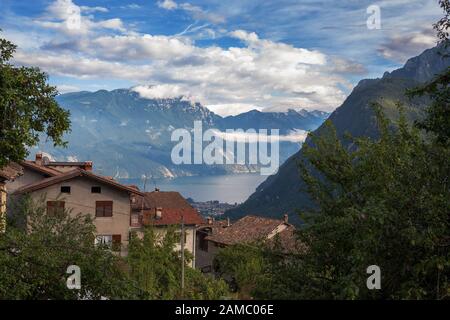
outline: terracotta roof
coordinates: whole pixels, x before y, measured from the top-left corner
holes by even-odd
[[[132,209],[136,211],[140,211],[142,209],[151,209],[159,207],[166,208],[175,208],[182,209],[180,208],[190,209],[194,209],[189,203],[179,192],[171,191],[154,191],[152,192],[145,192],[145,197],[136,197],[136,201],[132,205]]]
[[[61,171],[51,168],[46,167],[41,165],[36,164],[34,161],[26,160],[20,162],[20,165],[24,167],[52,177],[58,175],[62,173]]]
[[[144,197],[136,197],[136,201],[132,205],[132,210],[139,212],[144,208],[143,217],[143,224],[146,225],[152,224],[153,225],[167,225],[180,224],[182,214],[184,217],[184,223],[188,225],[195,225],[204,224],[205,222],[197,210],[191,206],[187,200],[178,192],[172,191],[155,191],[151,192],[146,192]],[[161,218],[156,218],[156,209],[161,208]]]
[[[283,253],[299,253],[305,251],[305,246],[300,243],[297,239],[295,232],[295,226],[290,226],[284,230],[271,238],[269,244],[273,246],[280,245]]]
[[[9,163],[9,164],[0,169],[0,179],[5,180],[12,180],[16,178],[18,176],[23,174],[23,169],[19,164],[15,163]]]
[[[217,231],[216,234],[206,237],[207,240],[222,244],[229,245],[240,243],[246,243],[261,240],[266,240],[269,235],[279,226],[283,224],[292,225],[286,224],[283,220],[267,218],[263,217],[248,215],[235,222],[229,227]]]
[[[226,220],[212,220],[210,223],[208,222],[202,224],[198,226],[197,230],[202,231],[202,230],[207,231],[209,231],[209,235],[213,235],[217,233],[222,229],[228,227],[228,221]]]
[[[80,169],[74,169],[65,173],[59,173],[58,175],[38,181],[38,182],[24,186],[15,191],[16,194],[21,194],[31,192],[65,181],[78,177],[86,177],[119,189],[125,191],[142,196],[144,194],[139,191],[135,189],[121,184],[115,181],[95,174],[89,171],[84,170]]]
[[[164,226],[167,225],[177,225],[181,224],[181,220],[183,215],[185,225],[198,225],[204,223],[204,221],[200,214],[193,208],[189,209],[183,208],[167,208],[161,207],[161,218],[156,218],[156,208],[152,210],[144,210],[143,219],[143,224],[146,225]]]

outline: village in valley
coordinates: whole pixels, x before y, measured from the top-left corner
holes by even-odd
[[[12,163],[0,170],[1,204],[1,212],[3,231],[7,228],[6,215],[15,213],[7,211],[11,203],[18,201],[24,196],[28,196],[35,201],[45,198],[47,214],[53,214],[61,210],[68,210],[73,214],[86,214],[92,217],[96,228],[95,243],[109,246],[118,255],[126,257],[128,253],[127,248],[132,231],[141,235],[145,227],[154,227],[157,233],[164,234],[167,228],[174,227],[184,234],[180,238],[180,242],[174,249],[179,250],[185,249],[193,255],[189,267],[200,269],[203,273],[214,273],[214,258],[219,249],[231,245],[253,243],[257,241],[274,242],[278,238],[284,252],[289,253],[295,250],[294,226],[288,222],[288,216],[281,214],[279,219],[266,218],[253,215],[248,215],[236,221],[228,219],[220,219],[220,215],[202,216],[199,211],[207,205],[221,205],[217,202],[208,202],[196,208],[177,191],[163,191],[156,188],[150,192],[143,192],[136,186],[122,184],[112,178],[96,174],[93,170],[94,165],[92,161],[80,162],[61,162],[51,161],[41,153],[37,153],[34,160],[25,160],[19,163]]]

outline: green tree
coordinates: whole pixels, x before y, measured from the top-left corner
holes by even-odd
[[[381,105],[374,105],[381,137],[375,142],[365,138],[350,138],[356,151],[349,151],[337,137],[334,127],[330,124],[321,136],[312,136],[312,144],[303,146],[308,162],[301,165],[303,179],[307,184],[309,193],[318,205],[318,209],[303,213],[308,224],[298,235],[308,249],[299,266],[298,272],[307,275],[307,281],[303,281],[302,290],[307,298],[336,298],[445,299],[450,295],[450,262],[449,237],[450,187],[448,179],[450,172],[450,149],[444,146],[426,142],[417,128],[408,126],[400,106],[400,116],[395,129],[383,114]],[[382,273],[382,290],[368,290],[366,286],[366,268],[371,265],[379,265]]]
[[[12,161],[23,160],[28,154],[28,148],[36,145],[43,134],[52,140],[55,146],[64,146],[65,143],[62,138],[63,134],[70,129],[69,112],[61,108],[54,99],[57,94],[56,88],[47,84],[48,76],[35,67],[16,67],[9,62],[17,47],[7,40],[0,38],[0,168]]]
[[[129,245],[127,261],[129,266],[129,271],[133,280],[134,284],[138,289],[140,298],[145,299],[165,299],[163,300],[184,298],[189,299],[219,299],[227,295],[227,286],[223,281],[214,279],[203,275],[200,271],[186,266],[185,271],[185,288],[183,294],[181,290],[181,263],[180,252],[175,250],[179,237],[174,228],[170,228],[164,232],[159,232],[152,227],[146,227],[141,237],[136,234],[132,234]],[[189,263],[193,256],[185,250],[185,263]]]
[[[427,108],[425,116],[421,121],[417,121],[416,125],[427,132],[432,134],[436,142],[442,144],[450,144],[450,90],[449,86],[450,80],[450,68],[447,69],[428,83],[422,86],[409,91],[408,94],[411,97],[422,96],[429,97],[432,101],[431,105]],[[438,44],[445,49],[449,46],[449,37],[448,30],[450,26],[450,0],[439,0],[439,3],[444,12],[444,16],[436,23],[433,26],[437,32]],[[447,53],[441,53],[442,57],[446,59],[450,58]]]
[[[265,282],[267,276],[266,267],[270,264],[268,257],[265,253],[267,248],[262,244],[237,244],[220,249],[214,260],[215,272],[225,279],[227,279],[232,290],[237,292],[238,298],[243,299],[247,299],[255,297],[257,289]]]
[[[111,253],[107,248],[94,246],[94,237],[95,227],[88,215],[75,215],[66,210],[53,215],[47,215],[45,207],[41,202],[35,204],[29,199],[24,199],[16,208],[16,216],[26,217],[27,227],[23,226],[24,219],[16,219],[10,222],[6,232],[0,235],[0,299],[78,299],[82,298],[97,299],[104,297],[111,299],[120,299],[132,298],[136,296],[128,278],[124,261],[119,257]],[[81,275],[81,289],[68,290],[66,281],[69,276],[66,272],[69,265],[76,265],[80,267]]]

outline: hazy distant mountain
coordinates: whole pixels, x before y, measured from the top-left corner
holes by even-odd
[[[286,112],[262,112],[254,110],[234,116],[229,116],[223,119],[222,120],[222,127],[235,128],[241,128],[245,129],[250,128],[260,129],[269,128],[279,128],[282,134],[286,134],[292,131],[299,129],[310,131],[320,126],[324,120],[328,117],[328,113],[320,111],[310,111],[302,110],[298,111],[290,109]]]
[[[385,73],[383,77],[379,79],[362,80],[353,90],[344,103],[331,114],[329,118],[336,128],[337,132],[341,138],[346,131],[355,136],[365,136],[373,138],[377,136],[376,124],[372,109],[370,107],[370,102],[377,101],[383,105],[385,113],[391,118],[397,117],[396,101],[400,101],[404,103],[408,117],[411,121],[420,117],[428,102],[425,98],[410,100],[404,94],[407,88],[411,88],[430,80],[437,74],[450,66],[450,59],[445,59],[439,54],[440,48],[434,48],[425,51],[420,55],[407,61],[404,67],[389,73]],[[304,208],[311,204],[307,194],[303,190],[304,185],[299,176],[297,164],[303,157],[301,150],[283,164],[276,175],[268,177],[244,203],[235,209],[229,210],[226,214],[235,219],[247,214],[257,214],[267,216],[281,217],[283,213],[288,213],[292,216],[292,220],[298,222],[298,216],[294,213],[299,209]],[[323,127],[319,127],[315,132],[319,135]],[[305,143],[309,142],[308,138]]]
[[[139,178],[143,174],[151,174],[154,178],[193,175],[202,175],[223,174],[237,172],[253,172],[258,170],[258,166],[244,165],[183,165],[179,166],[172,164],[170,156],[172,148],[176,143],[170,141],[171,133],[175,128],[185,128],[191,130],[196,119],[202,121],[204,130],[208,128],[216,128],[220,130],[241,128],[245,130],[251,128],[279,129],[282,135],[296,134],[300,130],[311,130],[317,128],[329,114],[320,111],[290,110],[284,113],[265,113],[253,110],[239,115],[224,118],[212,112],[198,103],[193,103],[182,98],[166,99],[144,99],[136,92],[126,89],[118,89],[111,91],[102,90],[95,92],[78,92],[59,95],[57,99],[60,105],[71,111],[72,131],[65,137],[69,142],[68,149],[54,148],[48,144],[43,144],[32,150],[32,154],[39,150],[47,152],[59,160],[94,160],[94,169],[103,174],[123,178]],[[300,149],[300,143],[287,141],[280,144],[281,162]]]

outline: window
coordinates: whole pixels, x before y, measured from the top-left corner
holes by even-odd
[[[112,235],[112,250],[115,251],[120,251],[121,249],[121,235],[119,234],[115,234],[117,235]]]
[[[205,238],[209,235],[205,233],[199,233],[198,237],[199,249],[203,251],[208,252],[208,242]]]
[[[140,227],[141,225],[141,220],[139,214],[131,214],[131,219],[130,223],[132,227]]]
[[[95,244],[97,245],[101,245],[110,246],[112,243],[112,235],[98,235],[95,240]]]
[[[101,193],[101,187],[99,186],[95,186],[91,187],[91,193]]]
[[[61,186],[60,192],[63,193],[65,193],[70,194],[71,192],[71,187],[69,186]]]
[[[206,266],[205,266],[201,268],[201,272],[204,273],[208,273],[212,272],[212,266],[210,265]]]
[[[116,251],[120,251],[121,247],[121,235],[119,234],[116,234],[112,235],[100,235],[96,236],[95,241],[95,245],[101,246],[105,246],[111,248],[111,250]]]
[[[64,212],[65,206],[65,202],[63,201],[47,201],[47,214],[50,215],[54,215],[61,214]]]
[[[184,232],[184,243],[186,246],[187,234],[186,229]],[[176,234],[178,238],[179,236],[179,240],[181,244],[181,231],[177,231]]]
[[[113,202],[111,201],[96,201],[96,217],[112,217],[113,211]]]

